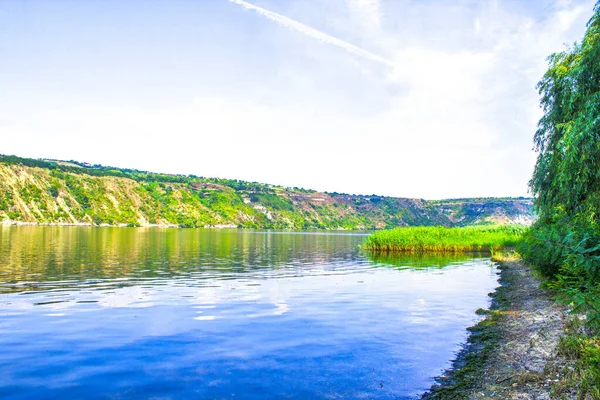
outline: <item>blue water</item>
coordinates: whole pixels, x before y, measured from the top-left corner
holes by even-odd
[[[340,234],[122,228],[8,227],[0,228],[0,399],[414,399],[430,387],[467,338],[466,328],[478,320],[474,310],[489,305],[488,293],[497,286],[496,270],[488,259],[467,257],[432,257],[426,258],[368,257],[357,248],[364,238],[363,234]]]

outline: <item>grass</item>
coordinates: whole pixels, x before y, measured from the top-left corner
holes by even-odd
[[[555,371],[560,378],[553,383],[551,395],[556,398],[600,399],[600,337],[585,326],[585,319],[580,315],[574,315],[565,323],[565,333],[560,339],[558,350],[560,355],[566,358],[568,362],[562,369]]]
[[[416,253],[436,252],[440,253],[485,252],[493,253],[499,250],[515,247],[527,227],[519,225],[499,226],[486,226],[459,227],[455,228],[438,227],[408,227],[376,232],[369,236],[363,245],[364,249],[371,251]]]

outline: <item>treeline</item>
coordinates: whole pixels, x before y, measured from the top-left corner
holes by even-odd
[[[544,114],[539,123],[535,138],[535,146],[539,154],[533,177],[530,184],[535,196],[535,206],[539,215],[538,221],[526,235],[521,250],[523,257],[549,279],[550,285],[560,293],[561,298],[571,304],[576,312],[585,313],[587,335],[578,333],[568,339],[563,349],[579,357],[581,362],[581,373],[576,379],[581,389],[580,398],[600,398],[600,280],[600,54],[600,1],[595,6],[593,18],[589,21],[583,40],[562,52],[553,54],[549,58],[549,68],[538,85]]]

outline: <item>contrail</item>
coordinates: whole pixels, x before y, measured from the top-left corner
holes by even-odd
[[[242,0],[230,0],[230,2],[235,3],[249,10],[252,10],[265,17],[285,27],[293,29],[301,33],[325,43],[333,45],[343,49],[350,53],[366,59],[368,59],[390,66],[396,66],[393,62],[383,57],[332,36],[284,16],[247,2]]]

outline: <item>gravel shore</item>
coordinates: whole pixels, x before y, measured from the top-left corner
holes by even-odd
[[[550,292],[540,287],[540,281],[534,277],[530,268],[517,260],[506,259],[499,261],[501,286],[491,296],[493,300],[491,310],[480,310],[479,313],[486,315],[485,319],[470,329],[472,334],[464,350],[459,354],[452,367],[422,399],[550,399],[552,383],[558,380],[566,362],[558,354],[559,339],[563,335],[566,318],[566,309],[552,300]]]

